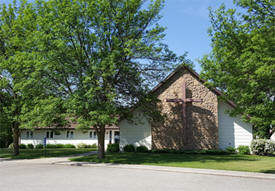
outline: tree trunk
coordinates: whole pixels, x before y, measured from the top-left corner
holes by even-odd
[[[98,159],[103,159],[105,156],[105,145],[104,141],[105,137],[105,127],[100,127],[100,131],[98,131]]]
[[[19,128],[19,124],[15,123],[14,122],[12,130],[13,134],[13,142],[14,152],[14,156],[20,155],[19,154],[19,135],[20,137]]]

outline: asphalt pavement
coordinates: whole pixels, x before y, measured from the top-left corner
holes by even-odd
[[[275,179],[270,178],[243,177],[218,174],[216,175],[209,171],[209,174],[205,173],[196,173],[189,171],[179,171],[173,168],[151,168],[144,166],[135,165],[132,169],[131,166],[123,165],[83,165],[79,163],[70,164],[66,158],[57,158],[55,159],[16,160],[8,161],[4,160],[0,161],[0,190],[3,191],[65,191],[104,191],[127,191],[175,191],[179,190],[182,191],[240,191],[264,191],[275,190]]]

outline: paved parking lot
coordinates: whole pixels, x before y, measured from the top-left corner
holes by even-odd
[[[86,191],[96,191],[107,190],[114,191],[118,190],[137,191],[160,191],[165,190],[174,191],[172,190],[191,191],[213,191],[218,190],[227,191],[256,191],[275,190],[275,180],[238,177],[223,176],[189,173],[163,171],[139,169],[113,168],[101,166],[88,167],[86,166],[74,166],[60,165],[47,163],[43,160],[35,160],[31,162],[27,161],[0,161],[0,191],[32,191],[36,190],[41,191],[60,191],[64,190],[69,191],[77,190]]]

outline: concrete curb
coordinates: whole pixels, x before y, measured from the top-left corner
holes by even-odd
[[[145,170],[158,171],[166,172],[185,173],[201,174],[205,175],[224,176],[226,176],[244,178],[265,179],[271,180],[275,180],[275,174],[259,173],[248,172],[234,171],[219,170],[205,169],[192,168],[174,167],[159,166],[143,165],[133,165],[123,164],[101,163],[83,162],[65,161],[67,162],[63,161],[61,162],[54,162],[51,164],[58,165],[78,166],[89,167],[101,167],[114,168],[135,169]]]

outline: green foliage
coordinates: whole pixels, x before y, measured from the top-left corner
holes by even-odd
[[[236,149],[233,147],[230,146],[226,148],[226,152],[231,153],[236,153]]]
[[[56,148],[64,148],[64,144],[56,144]]]
[[[35,149],[43,149],[43,145],[41,144],[37,144],[35,147]]]
[[[55,126],[63,126],[72,120],[77,120],[78,128],[85,129],[92,127],[99,129],[100,139],[104,141],[105,126],[116,124],[119,117],[123,117],[128,114],[130,109],[138,104],[145,111],[151,111],[156,105],[154,96],[148,95],[149,89],[161,80],[174,68],[185,60],[185,55],[178,57],[163,43],[164,33],[164,27],[159,26],[160,11],[164,5],[164,0],[153,0],[147,3],[141,0],[134,1],[130,0],[92,0],[88,1],[78,0],[71,1],[67,0],[61,1],[50,0],[48,1],[36,1],[32,3],[21,1],[8,7],[3,6],[0,11],[0,74],[5,77],[0,78],[0,100],[6,100],[1,105],[8,121],[24,128]],[[156,112],[149,112],[148,114],[155,116]],[[104,152],[102,146],[99,153]],[[147,105],[151,109],[146,109]]]
[[[10,149],[14,149],[14,146],[12,142],[8,147]]]
[[[34,145],[32,144],[27,144],[27,148],[30,149],[34,149]]]
[[[243,154],[250,154],[250,151],[249,146],[240,145],[240,147],[239,145],[237,149],[238,153]]]
[[[96,148],[96,144],[94,147],[94,145],[84,144],[85,143],[81,143],[77,145],[77,148]]]
[[[113,144],[108,144],[107,149],[108,152],[119,152],[120,151],[119,144],[115,143]]]
[[[209,31],[210,36],[212,40],[212,52],[201,60],[202,70],[202,76],[209,81],[208,85],[216,87],[224,92],[224,99],[228,99],[234,101],[237,106],[231,113],[233,115],[242,115],[244,120],[249,121],[256,126],[255,131],[256,135],[262,138],[269,138],[271,134],[270,128],[275,126],[275,104],[274,100],[275,90],[275,63],[274,51],[275,37],[274,33],[275,29],[275,5],[273,0],[235,0],[236,5],[244,9],[240,14],[234,9],[226,9],[224,5],[214,11],[210,9],[210,17],[212,25]]]
[[[1,115],[1,111],[0,114],[0,142],[0,148],[7,148],[12,142],[12,131],[10,127],[10,124],[7,123],[4,117],[4,116]]]
[[[76,148],[76,146],[72,144],[65,144],[63,148]]]
[[[20,144],[19,147],[21,149],[27,149],[27,146],[24,144]]]
[[[47,143],[46,148],[57,148],[57,145],[55,144],[48,144]]]
[[[274,154],[275,150],[275,142],[271,141],[272,140],[262,139],[256,139],[251,142],[251,150],[253,154],[260,155],[270,155]]]
[[[126,144],[123,148],[123,151],[126,152],[135,152],[136,150],[134,146],[135,145],[129,144],[127,146]]]
[[[146,146],[140,145],[142,146],[139,146],[136,148],[136,152],[149,152],[148,148]]]

